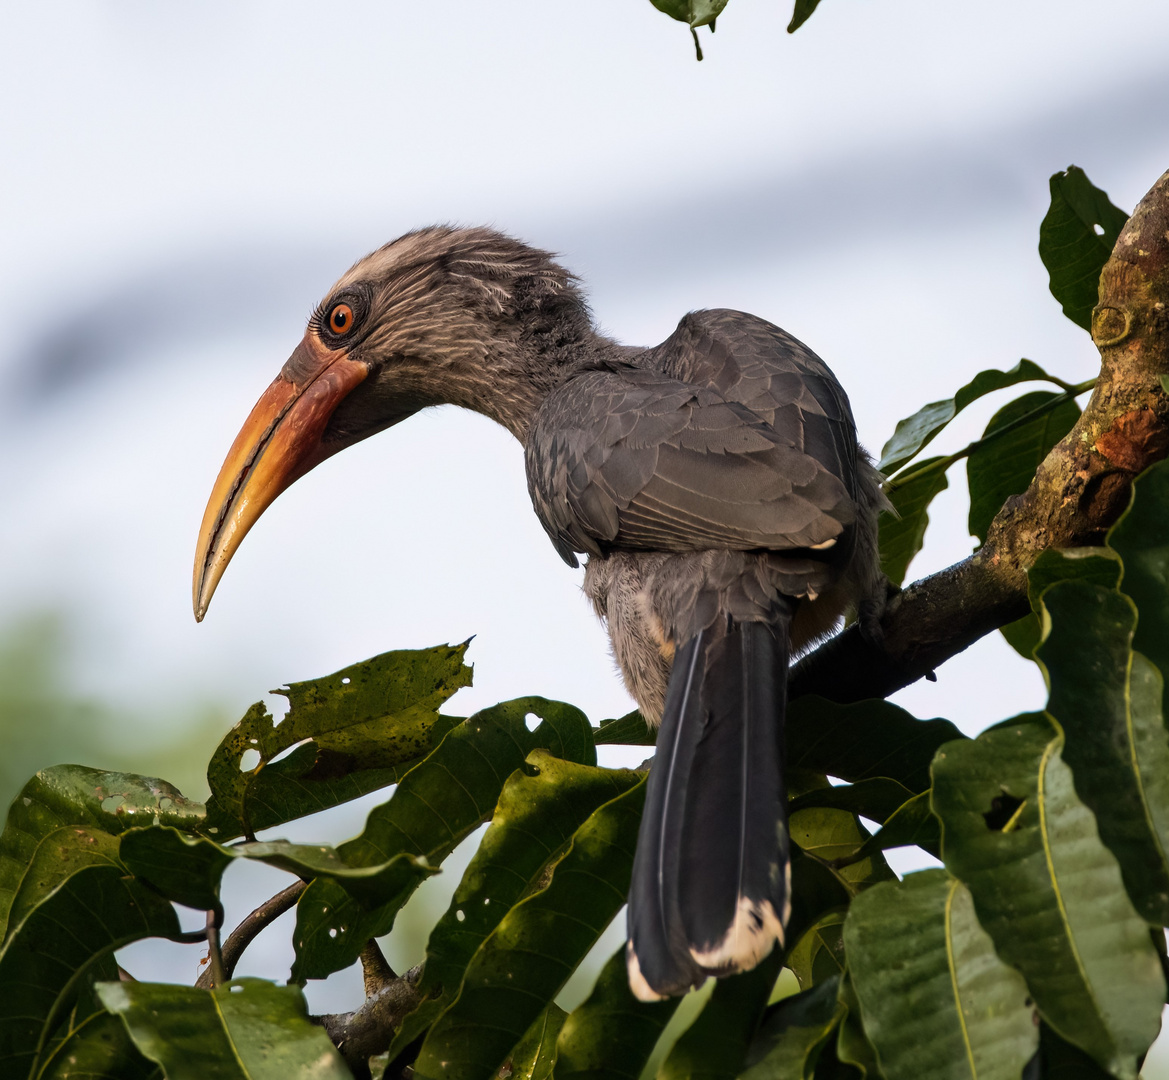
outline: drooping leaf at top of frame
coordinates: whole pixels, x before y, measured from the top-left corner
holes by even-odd
[[[654,7],[678,21],[684,22],[692,28],[712,24],[726,6],[728,0],[650,0]]]
[[[415,1075],[459,1080],[491,1076],[581,962],[626,901],[644,794],[644,781],[596,810],[574,835],[570,849],[556,866],[550,884],[514,906],[477,951],[468,967],[460,996],[428,1032],[415,1064]]]
[[[942,869],[908,874],[902,882],[885,882],[857,896],[850,908],[843,932],[850,976],[862,1010],[864,1031],[876,1050],[886,1080],[918,1080],[963,1075],[976,1076],[983,1080],[1016,1080],[1038,1046],[1038,1033],[1023,976],[996,957],[993,943],[977,921],[968,889]]]
[[[793,15],[787,27],[787,33],[793,33],[803,25],[811,16],[819,5],[820,0],[795,0]]]
[[[943,855],[947,869],[970,888],[979,922],[993,940],[998,957],[1022,973],[1044,1020],[1122,1080],[1135,1080],[1137,1057],[1144,1054],[1159,1030],[1165,983],[1148,927],[1127,898],[1116,859],[1100,840],[1095,818],[1076,796],[1069,767],[1062,761],[1063,734],[1040,713],[993,727],[979,737],[942,747],[933,764],[933,808],[943,825]]]
[[[288,697],[290,709],[278,724],[260,702],[253,706],[221,742],[208,765],[209,800],[204,830],[221,842],[322,810],[396,782],[405,767],[427,755],[458,720],[439,714],[440,705],[471,680],[471,669],[464,663],[466,644],[386,653],[319,679],[292,684],[274,692]]]
[[[351,1074],[322,1027],[310,1022],[302,993],[295,987],[280,987],[259,979],[239,979],[211,991],[178,985],[135,982],[103,983],[98,991],[107,1009],[121,1017],[142,1054],[162,1065],[168,1080],[351,1080]]]
[[[879,516],[879,545],[881,570],[892,584],[899,585],[903,582],[911,562],[923,546],[925,533],[929,522],[928,509],[934,498],[947,488],[946,458],[934,457],[915,463],[904,481],[887,489],[888,497],[895,511],[882,511]]]
[[[437,867],[458,843],[492,815],[505,782],[535,749],[543,749],[560,758],[588,765],[597,763],[591,728],[585,715],[570,705],[535,697],[518,699],[480,711],[450,731],[437,748],[404,776],[389,800],[371,811],[362,834],[338,847],[339,856],[349,867],[376,866],[405,854]],[[366,940],[388,932],[398,909],[418,882],[403,868],[402,889],[389,904],[366,908],[337,884],[321,878],[313,882],[298,903],[293,979],[321,978],[354,962]],[[529,729],[529,716],[540,721]]]
[[[489,827],[455,891],[449,907],[430,934],[423,972],[418,985],[420,1004],[400,1021],[389,1050],[395,1056],[419,1035],[457,998],[467,968],[478,948],[512,908],[529,893],[546,884],[554,866],[580,828],[596,810],[640,782],[643,775],[629,770],[607,769],[562,760],[538,749],[511,775],[502,790]]]
[[[1006,371],[991,369],[980,372],[950,398],[928,404],[909,417],[898,422],[893,435],[883,447],[878,469],[887,476],[891,476],[914,457],[967,406],[989,393],[1028,381],[1047,381],[1067,389],[1062,381],[1048,374],[1041,366],[1023,358],[1015,367]]]
[[[1034,391],[1009,402],[994,414],[984,432],[984,439],[1032,413],[1038,414],[1031,419],[987,442],[971,453],[966,462],[970,499],[968,526],[971,534],[984,544],[990,524],[1009,497],[1026,491],[1040,465],[1054,446],[1070,431],[1080,416],[1080,410],[1075,401],[1062,395],[1045,391]]]
[[[0,841],[0,941],[6,936],[13,904],[26,911],[82,865],[116,858],[117,843],[108,839],[136,826],[162,823],[185,829],[196,827],[203,818],[203,805],[185,799],[175,787],[155,778],[97,770],[81,766],[63,765],[44,770],[28,781],[11,806]]]
[[[1051,199],[1050,206],[1040,226],[1039,254],[1048,272],[1050,290],[1068,318],[1086,330],[1091,330],[1091,313],[1097,303],[1100,274],[1128,218],[1127,214],[1112,204],[1105,192],[1092,184],[1082,169],[1073,165],[1063,172],[1052,175],[1049,183]]]

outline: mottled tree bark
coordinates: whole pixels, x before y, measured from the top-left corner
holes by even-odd
[[[1027,492],[1009,499],[991,525],[985,544],[972,557],[911,585],[892,600],[881,623],[883,640],[867,639],[856,625],[805,657],[792,672],[790,696],[814,693],[842,702],[886,696],[924,676],[986,634],[1029,613],[1026,572],[1043,550],[1102,544],[1107,531],[1128,505],[1133,477],[1169,452],[1169,397],[1161,381],[1169,372],[1169,176],[1166,172],[1140,202],[1119,238],[1101,276],[1098,306],[1093,311],[1092,334],[1102,360],[1098,383],[1078,423],[1044,460]]]

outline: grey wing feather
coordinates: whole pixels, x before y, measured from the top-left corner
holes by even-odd
[[[713,548],[786,550],[811,548],[836,541],[853,524],[856,444],[847,400],[824,363],[776,327],[740,313],[705,312],[687,316],[670,340],[638,357],[637,367],[588,372],[573,379],[549,396],[538,412],[527,446],[528,482],[536,510],[562,557],[576,566],[575,552],[602,554],[614,550],[684,551]]]

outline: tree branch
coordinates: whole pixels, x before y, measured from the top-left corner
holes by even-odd
[[[199,977],[195,984],[197,988],[208,989],[230,979],[242,954],[260,932],[293,906],[307,887],[306,881],[297,881],[265,902],[242,920],[223,945],[221,954],[222,970],[218,974],[215,969],[213,947],[211,956],[212,962]]]
[[[1103,360],[1096,388],[1078,423],[1044,460],[1027,492],[1009,499],[991,525],[985,544],[973,556],[910,586],[894,598],[880,623],[884,640],[876,641],[855,625],[803,658],[793,669],[788,696],[814,693],[841,702],[886,696],[924,676],[986,634],[1029,613],[1026,571],[1044,549],[1099,545],[1129,502],[1132,480],[1140,471],[1169,454],[1169,400],[1160,378],[1169,373],[1169,172],[1165,173],[1141,201],[1122,232],[1101,275],[1099,302],[1093,313],[1092,334]]]

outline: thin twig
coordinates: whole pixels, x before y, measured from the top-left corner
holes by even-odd
[[[213,986],[221,986],[227,981],[220,944],[219,931],[222,919],[220,914],[213,910],[208,910],[206,914],[206,923],[205,932],[209,953],[209,966],[206,973],[210,974],[211,981]]]
[[[265,902],[243,919],[223,945],[221,953],[223,982],[230,979],[242,954],[261,931],[296,904],[300,896],[308,886],[305,881],[298,881]],[[205,989],[221,984],[215,971],[213,954],[212,963],[199,977],[195,986]]]

